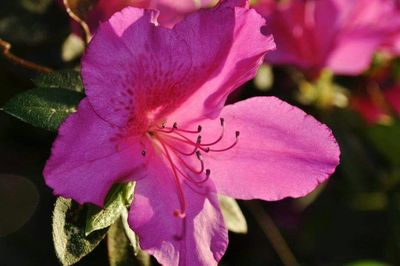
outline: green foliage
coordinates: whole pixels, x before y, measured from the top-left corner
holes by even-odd
[[[56,202],[53,214],[53,240],[57,256],[62,264],[63,265],[72,265],[91,252],[100,242],[106,236],[107,229],[99,230],[87,236],[85,234],[86,208],[81,206],[69,199],[66,199],[59,197]]]
[[[136,256],[140,256],[141,253],[144,253],[140,250],[138,237],[135,233],[130,227],[128,223],[128,212],[126,208],[122,213],[121,215],[121,219],[124,230],[125,233],[130,242],[130,244],[133,248],[134,254]]]
[[[113,187],[108,194],[104,208],[104,210],[96,206],[92,205],[88,207],[87,219],[86,221],[85,234],[88,235],[95,231],[108,227],[114,223],[120,216],[123,211],[127,209],[125,208],[130,205],[132,199],[134,187],[134,182],[124,184],[118,184]]]
[[[400,121],[394,121],[396,122],[389,126],[383,125],[377,125],[373,127],[368,130],[368,136],[371,141],[374,145],[377,150],[387,161],[396,166],[400,166],[400,144],[399,140],[400,134]]]
[[[146,266],[150,265],[150,259],[149,255],[140,250],[137,244],[136,240],[132,247],[132,245],[126,225],[127,225],[127,212],[125,211],[124,213],[110,228],[107,235],[107,242],[110,266],[137,265]],[[129,228],[128,226],[128,230],[133,233]]]
[[[125,184],[116,184],[110,191],[106,199],[106,203],[104,209],[91,205],[87,205],[81,206],[71,200],[62,198],[58,198],[55,206],[53,217],[53,240],[57,256],[63,265],[72,265],[91,252],[100,242],[105,236],[111,225],[112,232],[108,235],[113,239],[109,241],[109,245],[112,245],[110,253],[113,257],[114,265],[123,265],[114,263],[123,259],[125,253],[121,250],[116,249],[118,245],[123,245],[130,246],[132,256],[138,254],[139,247],[136,237],[127,224],[127,211],[126,206],[130,204],[132,200],[134,187],[134,182]]]
[[[17,95],[5,104],[3,108],[5,112],[23,121],[38,127],[53,131],[57,130],[60,125],[68,115],[76,111],[76,108],[80,100],[84,97],[82,81],[78,72],[73,70],[64,70],[40,75],[32,81],[38,88],[32,89]]]
[[[76,111],[76,107],[84,95],[81,93],[66,89],[44,88],[37,88],[22,93],[11,99],[2,109],[7,113],[35,126],[49,130],[57,130],[60,125],[68,115]]]
[[[109,262],[111,266],[133,265],[134,255],[133,248],[131,248],[129,244],[129,240],[124,231],[122,221],[120,217],[110,228],[107,234],[107,242],[109,257]]]
[[[62,70],[58,71],[39,75],[33,81],[36,86],[40,88],[62,88],[71,90],[79,92],[83,92],[83,86],[81,78],[79,72],[74,70]]]

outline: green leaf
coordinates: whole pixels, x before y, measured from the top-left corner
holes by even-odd
[[[128,223],[128,212],[126,209],[122,212],[121,216],[123,228],[125,232],[125,233],[129,240],[132,247],[133,247],[134,255],[137,256],[141,252],[137,235],[135,233],[130,227]]]
[[[120,218],[112,225],[111,225],[110,229],[107,234],[107,245],[108,249],[109,259],[110,266],[114,266],[133,265],[134,261],[134,253],[132,247],[130,249],[129,240],[124,231],[124,230],[121,218]]]
[[[230,231],[237,233],[247,233],[248,229],[247,228],[247,223],[243,214],[239,206],[236,201],[232,198],[220,195],[219,197],[219,201],[222,212],[224,218],[225,224]]]
[[[22,93],[11,99],[3,108],[5,112],[23,121],[38,127],[53,131],[57,130],[60,125],[68,115],[76,111],[76,107],[80,100],[85,96],[81,93],[65,89],[45,88],[37,88]]]
[[[85,227],[86,207],[81,206],[69,199],[66,199],[59,197],[56,202],[53,214],[53,239],[57,257],[58,257],[62,265],[72,265],[91,252],[100,242],[105,236],[107,232],[107,229],[96,231],[89,236],[85,236]]]
[[[137,239],[134,235],[135,242],[133,247],[130,242],[130,238],[126,230],[127,220],[127,213],[126,209],[117,221],[110,228],[107,235],[107,240],[109,259],[110,266],[137,265],[146,266],[150,265],[150,256],[139,249]],[[129,229],[133,234],[133,231]]]
[[[120,184],[114,185],[108,194],[106,199],[106,203],[103,209],[93,205],[88,206],[88,210],[85,232],[87,236],[88,235],[95,231],[108,227],[114,223],[126,208],[131,203],[133,194],[134,186],[134,181],[126,184]]]
[[[61,88],[75,91],[79,92],[83,92],[83,84],[79,72],[74,70],[60,70],[62,71],[57,71],[40,75],[33,79],[34,84],[38,87],[43,88]]]
[[[367,134],[370,140],[374,145],[374,146],[381,155],[384,156],[387,161],[396,166],[400,166],[400,144],[399,140],[400,132],[400,121],[396,121],[390,125],[377,125],[371,128],[369,128]]]

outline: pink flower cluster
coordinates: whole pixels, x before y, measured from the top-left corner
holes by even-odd
[[[171,27],[174,25],[186,15],[191,13],[201,8],[211,7],[216,4],[219,0],[181,0],[177,1],[171,0],[99,0],[90,12],[86,20],[92,33],[95,33],[99,23],[107,20],[116,12],[120,11],[124,8],[129,6],[133,7],[158,10],[159,14],[158,19],[157,18],[158,23],[166,27]],[[74,30],[78,33],[78,25],[73,24]]]
[[[283,1],[278,5],[265,4],[264,2],[275,2],[263,0],[258,2],[255,7],[267,16],[269,30],[273,35],[278,48],[266,56],[266,62],[273,64],[282,64],[293,65],[301,69],[310,76],[318,75],[322,69],[327,68],[337,74],[356,75],[364,71],[369,67],[374,53],[380,49],[384,49],[399,54],[400,26],[400,8],[397,0],[295,0]]]
[[[100,24],[82,59],[82,76],[87,97],[81,102],[76,113],[67,118],[60,128],[49,159],[44,170],[45,179],[56,195],[72,198],[80,203],[90,203],[103,206],[105,197],[114,183],[136,181],[135,195],[129,214],[129,224],[139,237],[141,247],[164,265],[216,265],[226,251],[228,236],[217,198],[217,193],[240,199],[278,200],[287,197],[301,197],[310,192],[333,173],[339,162],[339,148],[329,129],[299,109],[273,97],[255,97],[230,105],[224,105],[228,95],[245,82],[253,78],[265,55],[271,54],[275,47],[272,35],[264,33],[265,20],[243,0],[225,0],[212,9],[202,9],[187,16],[172,28],[159,26],[156,11],[128,7],[112,15],[110,19]]]
[[[368,123],[373,124],[379,122],[384,122],[390,117],[394,114],[398,116],[400,115],[400,85],[398,85],[382,91],[376,90],[366,95],[360,95],[353,98],[351,103],[354,110],[358,111],[361,115]],[[374,95],[374,93],[378,93],[378,95]]]

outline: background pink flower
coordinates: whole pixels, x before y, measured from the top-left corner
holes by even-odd
[[[368,68],[374,53],[394,31],[399,29],[399,21],[400,17],[394,0],[357,0],[353,1],[343,0],[292,0],[279,5],[269,18],[269,28],[273,35],[277,44],[277,50],[267,55],[267,62],[274,64],[288,64],[298,67],[310,75],[317,74],[324,68],[328,68],[337,74],[356,75],[364,71]]]
[[[213,7],[219,0],[181,0],[177,1],[173,0],[99,0],[97,4],[90,12],[85,20],[88,24],[91,32],[95,32],[100,22],[108,20],[114,13],[119,11],[128,6],[157,10],[160,12],[157,20],[162,26],[171,27],[184,17],[186,15],[200,8]],[[73,23],[73,31],[79,33],[80,31],[79,26],[75,23]]]
[[[393,115],[400,115],[400,86],[398,85],[382,91],[379,93],[381,94],[374,97],[374,95],[366,95],[368,94],[353,97],[351,102],[352,108],[358,112],[368,123],[373,124],[381,121],[381,122],[386,120]]]
[[[265,17],[269,16],[275,9],[277,5],[277,1],[275,0],[256,0],[251,2],[251,7],[252,7],[260,14]]]

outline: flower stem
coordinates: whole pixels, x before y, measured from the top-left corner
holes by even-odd
[[[286,266],[292,266],[299,265],[293,253],[280,232],[278,228],[270,216],[261,205],[258,201],[253,201],[251,202],[244,202],[246,206],[253,216],[269,240],[274,249],[282,262]]]
[[[63,0],[63,3],[65,7],[67,13],[71,19],[78,23],[83,31],[85,39],[85,43],[86,45],[90,42],[91,38],[91,35],[89,27],[87,23],[81,18],[76,14],[74,12],[71,8],[68,0]]]
[[[8,60],[23,67],[39,72],[44,73],[48,73],[52,71],[53,70],[49,68],[44,66],[39,65],[30,61],[23,59],[15,55],[10,52],[11,46],[11,44],[1,39],[0,40],[0,47],[2,55]]]

